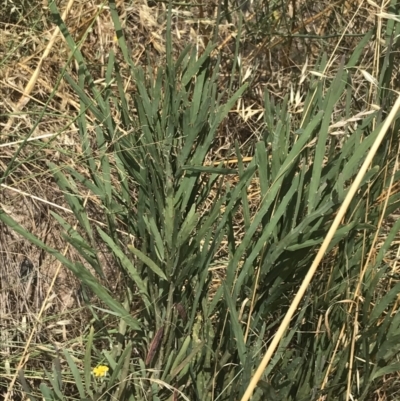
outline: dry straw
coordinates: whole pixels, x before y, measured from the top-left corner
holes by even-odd
[[[11,128],[14,122],[15,114],[21,111],[26,105],[30,99],[30,95],[39,77],[42,66],[45,59],[49,56],[50,52],[60,33],[59,27],[57,26],[54,31],[50,40],[34,72],[25,88],[24,92],[14,109],[14,115],[11,116],[6,125],[3,131],[4,133],[8,132]],[[65,20],[75,0],[69,0],[67,6],[62,15],[62,19]]]

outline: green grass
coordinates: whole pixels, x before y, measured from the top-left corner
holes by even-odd
[[[96,80],[85,56],[52,2],[49,9],[70,50],[69,59],[61,66],[53,96],[63,81],[79,100],[79,110],[50,143],[39,145],[33,154],[28,139],[48,114],[46,106],[7,162],[1,184],[16,178],[22,165],[38,165],[42,174],[51,174],[54,191],[63,195],[68,214],[54,208],[49,212],[52,228],[68,248],[67,253],[29,230],[1,205],[0,220],[8,227],[70,270],[80,283],[82,308],[76,310],[77,321],[61,324],[63,313],[45,316],[50,290],[42,301],[43,305],[20,344],[7,337],[8,348],[19,348],[18,355],[0,369],[0,383],[10,399],[83,400],[247,400],[246,390],[253,394],[252,400],[375,400],[382,391],[396,400],[400,322],[397,310],[396,247],[400,222],[388,223],[400,206],[397,190],[399,112],[390,117],[390,127],[331,239],[317,271],[291,316],[291,303],[310,269],[363,164],[380,135],[397,96],[393,88],[395,73],[395,56],[400,24],[389,19],[381,33],[373,29],[360,38],[347,56],[337,61],[323,52],[302,75],[296,89],[301,100],[294,100],[289,91],[279,99],[265,88],[258,121],[252,118],[251,155],[243,154],[243,143],[232,139],[227,157],[236,159],[235,164],[210,157],[239,102],[246,102],[256,81],[242,81],[244,65],[233,61],[227,85],[222,85],[224,55],[215,51],[217,44],[211,41],[202,53],[191,44],[177,51],[174,46],[172,9],[167,10],[165,60],[156,67],[135,63],[115,2],[109,2],[110,16],[118,41],[107,54],[103,80]],[[364,60],[375,37],[381,37],[382,55],[374,60],[377,86],[363,80]],[[81,152],[72,158],[56,141],[74,125]],[[55,330],[53,339],[38,341],[41,331],[53,321],[56,326],[75,325],[72,336]],[[248,386],[275,336],[276,349],[270,348],[270,358],[254,388]],[[59,148],[60,159],[45,160],[46,151]],[[102,377],[94,367],[108,366],[108,374]],[[276,334],[286,315],[289,327]],[[237,56],[242,46],[240,34],[235,43]],[[133,90],[126,91],[128,81],[133,81]],[[396,10],[394,1],[388,10]],[[23,360],[29,354],[29,365]]]

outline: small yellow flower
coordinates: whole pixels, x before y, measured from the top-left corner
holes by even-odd
[[[93,369],[93,375],[96,377],[105,377],[107,374],[109,370],[108,366],[100,365]]]
[[[273,11],[272,15],[275,21],[279,21],[281,17],[281,12],[277,10]]]

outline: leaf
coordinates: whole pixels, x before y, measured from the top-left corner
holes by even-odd
[[[87,337],[87,343],[85,348],[84,365],[84,378],[86,391],[89,395],[89,396],[93,397],[92,385],[91,384],[92,361],[91,356],[93,343],[94,331],[94,327],[92,326],[91,325],[89,333]]]
[[[45,400],[46,401],[51,401],[60,400],[57,396],[56,398],[54,394],[50,389],[45,383],[41,383],[39,387],[42,394]]]
[[[153,216],[149,215],[149,216],[144,215],[143,220],[146,224],[147,228],[155,242],[156,245],[157,255],[160,261],[163,262],[165,257],[165,254],[163,242],[160,232],[158,228],[155,220]]]
[[[79,372],[78,368],[74,362],[66,349],[62,349],[64,354],[71,371],[74,378],[74,381],[78,390],[80,398],[84,398],[85,396],[85,392],[82,381],[80,372]]]
[[[49,162],[48,165],[51,170],[58,185],[63,192],[66,200],[69,204],[75,216],[78,220],[82,228],[84,228],[88,234],[91,239],[93,239],[93,235],[91,227],[86,210],[85,211],[80,193],[79,196],[73,188],[72,188],[71,184],[64,175],[55,164]]]
[[[177,241],[176,246],[178,249],[185,243],[187,243],[188,239],[193,233],[193,231],[197,224],[199,216],[195,211],[196,210],[196,206],[197,205],[193,204],[183,223],[177,237]]]
[[[230,322],[234,337],[232,340],[235,341],[241,363],[244,365],[246,357],[246,348],[242,328],[240,324],[239,317],[236,310],[231,294],[229,292],[227,287],[225,283],[222,284],[224,292],[224,298],[228,306],[230,314]]]
[[[171,379],[175,378],[177,374],[181,376],[177,379],[179,379],[183,376],[182,374],[184,369],[190,370],[190,363],[196,355],[198,355],[200,351],[204,346],[204,344],[200,343],[196,344],[187,357],[178,365],[172,370],[171,375]]]
[[[370,381],[375,380],[385,375],[390,375],[394,373],[398,373],[400,370],[400,362],[397,362],[381,368],[376,371],[373,375]]]
[[[149,306],[149,302],[148,298],[149,296],[145,282],[141,279],[140,275],[132,263],[123,252],[107,234],[99,227],[97,227],[98,232],[103,240],[110,248],[117,257],[121,261],[122,265],[127,271],[130,276],[134,281],[138,287],[144,301]]]
[[[167,278],[162,270],[157,266],[155,262],[153,262],[150,258],[145,255],[139,250],[132,245],[128,245],[128,249],[136,256],[145,264],[156,274],[160,277],[167,281],[168,281]]]
[[[19,380],[22,386],[23,390],[25,394],[29,399],[31,401],[37,401],[35,397],[31,394],[32,390],[30,386],[26,380],[24,375],[24,371],[23,370],[19,370],[18,373]]]
[[[179,372],[176,372],[176,374],[173,374],[174,369],[181,363],[186,354],[188,349],[192,342],[191,336],[187,336],[183,342],[183,343],[171,367],[171,379],[173,379],[175,375]]]
[[[113,364],[110,359],[111,356],[109,352],[105,350],[105,354],[113,370],[109,380],[107,384],[107,388],[112,389],[115,385],[116,380],[120,380],[120,376],[122,372],[126,359],[130,360],[131,359],[132,347],[132,343],[129,341],[126,347],[120,357],[117,363],[113,362]]]

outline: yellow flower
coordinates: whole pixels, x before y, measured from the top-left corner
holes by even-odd
[[[107,374],[109,370],[108,366],[100,365],[93,369],[93,373],[95,377],[105,377]]]
[[[273,11],[272,15],[275,21],[276,21],[280,20],[281,16],[281,12],[276,10],[274,11]]]

